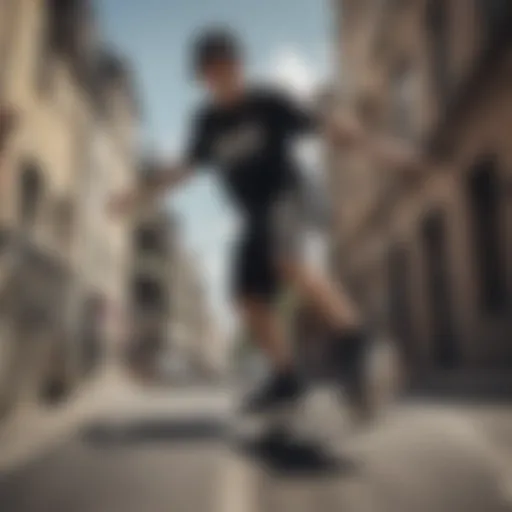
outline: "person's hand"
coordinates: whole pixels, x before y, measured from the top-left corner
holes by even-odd
[[[360,122],[353,116],[347,112],[339,113],[330,121],[328,127],[328,136],[337,143],[346,146],[350,146],[356,144],[362,140],[364,136],[364,130]]]
[[[134,191],[128,191],[130,192],[119,193],[114,195],[108,200],[107,205],[107,209],[109,214],[115,217],[121,217],[129,214],[136,206],[136,195]]]

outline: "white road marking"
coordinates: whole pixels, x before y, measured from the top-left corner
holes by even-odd
[[[106,377],[99,377],[81,390],[75,397],[71,398],[69,403],[55,409],[41,407],[36,404],[27,404],[17,412],[9,423],[5,425],[0,434],[0,470],[12,470],[28,461],[33,460],[60,441],[81,424],[94,416],[110,403],[113,394],[117,394],[122,384],[118,380],[107,375]]]
[[[256,466],[242,456],[231,451],[227,448],[223,446],[220,458],[218,494],[218,512],[260,512],[258,490],[259,475]]]

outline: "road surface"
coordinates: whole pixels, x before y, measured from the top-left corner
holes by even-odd
[[[32,420],[32,431],[27,427],[24,434],[11,433],[10,454],[3,466],[0,478],[0,510],[8,512],[190,512],[215,511],[244,512],[326,511],[367,512],[503,512],[511,510],[512,447],[512,414],[507,406],[467,407],[417,403],[402,405],[378,426],[358,435],[343,433],[343,429],[326,428],[331,449],[345,463],[336,471],[296,471],[295,462],[284,469],[270,456],[252,457],[226,436],[226,416],[231,400],[225,392],[208,390],[181,391],[172,393],[145,392],[118,386],[107,391],[103,386],[92,401],[90,395],[59,421]],[[338,412],[331,407],[315,414],[318,428],[335,426],[339,420]],[[30,449],[16,449],[17,445],[30,445]]]

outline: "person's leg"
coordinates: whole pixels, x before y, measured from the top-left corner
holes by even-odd
[[[296,258],[282,258],[279,263],[279,268],[283,279],[295,287],[300,296],[306,299],[334,330],[352,331],[358,329],[362,323],[361,315],[357,307],[343,288],[339,289],[325,276],[320,273],[316,272]]]
[[[238,300],[238,309],[241,319],[250,332],[255,342],[266,356],[269,361],[271,366],[278,371],[285,372],[290,370],[293,365],[293,357],[291,347],[286,335],[282,320],[271,305],[268,302],[247,296]]]
[[[334,343],[332,357],[333,363],[337,369],[337,374],[344,386],[347,398],[355,415],[360,419],[371,417],[370,404],[366,386],[366,360],[367,348],[370,340],[364,326],[361,314],[356,306],[343,290],[338,290],[325,276],[315,272],[299,260],[292,257],[279,259],[279,268],[284,280],[294,286],[301,298],[307,300],[312,307],[324,318],[327,324],[333,331]]]
[[[343,289],[339,289],[324,275],[315,271],[304,263],[303,253],[303,215],[301,203],[296,193],[290,192],[281,199],[272,209],[270,213],[271,244],[274,261],[280,280],[292,286],[302,298],[306,300],[327,323],[331,328],[337,331],[344,331],[358,329],[362,321],[358,308]]]
[[[303,391],[303,387],[295,369],[292,348],[286,335],[282,320],[272,305],[261,299],[248,297],[239,300],[239,310],[243,321],[250,334],[265,355],[269,364],[270,374],[263,384],[252,392],[246,397],[242,409],[248,413],[262,413],[281,406],[292,403],[301,397]]]
[[[270,375],[263,385],[248,395],[243,406],[244,411],[250,413],[261,413],[293,401],[300,398],[302,389],[294,367],[292,346],[289,342],[283,320],[276,308],[276,299],[280,291],[281,283],[274,260],[266,224],[254,223],[249,228],[241,242],[234,265],[234,291],[238,313],[242,322],[247,329],[252,339],[261,349],[269,364]]]
[[[274,260],[280,279],[294,287],[300,296],[308,301],[320,316],[335,330],[355,330],[361,325],[361,316],[356,305],[352,301],[344,290],[338,290],[334,284],[325,276],[306,265],[303,256],[303,215],[301,203],[296,193],[291,192],[283,197],[280,202],[273,206],[270,216],[271,242]]]

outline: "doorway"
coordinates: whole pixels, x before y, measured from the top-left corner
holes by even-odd
[[[430,214],[425,218],[422,224],[422,237],[426,276],[427,303],[430,313],[431,338],[430,343],[433,358],[436,366],[452,369],[458,365],[460,358],[456,336],[454,320],[452,297],[450,285],[450,274],[448,262],[446,219],[442,211],[437,211]]]

